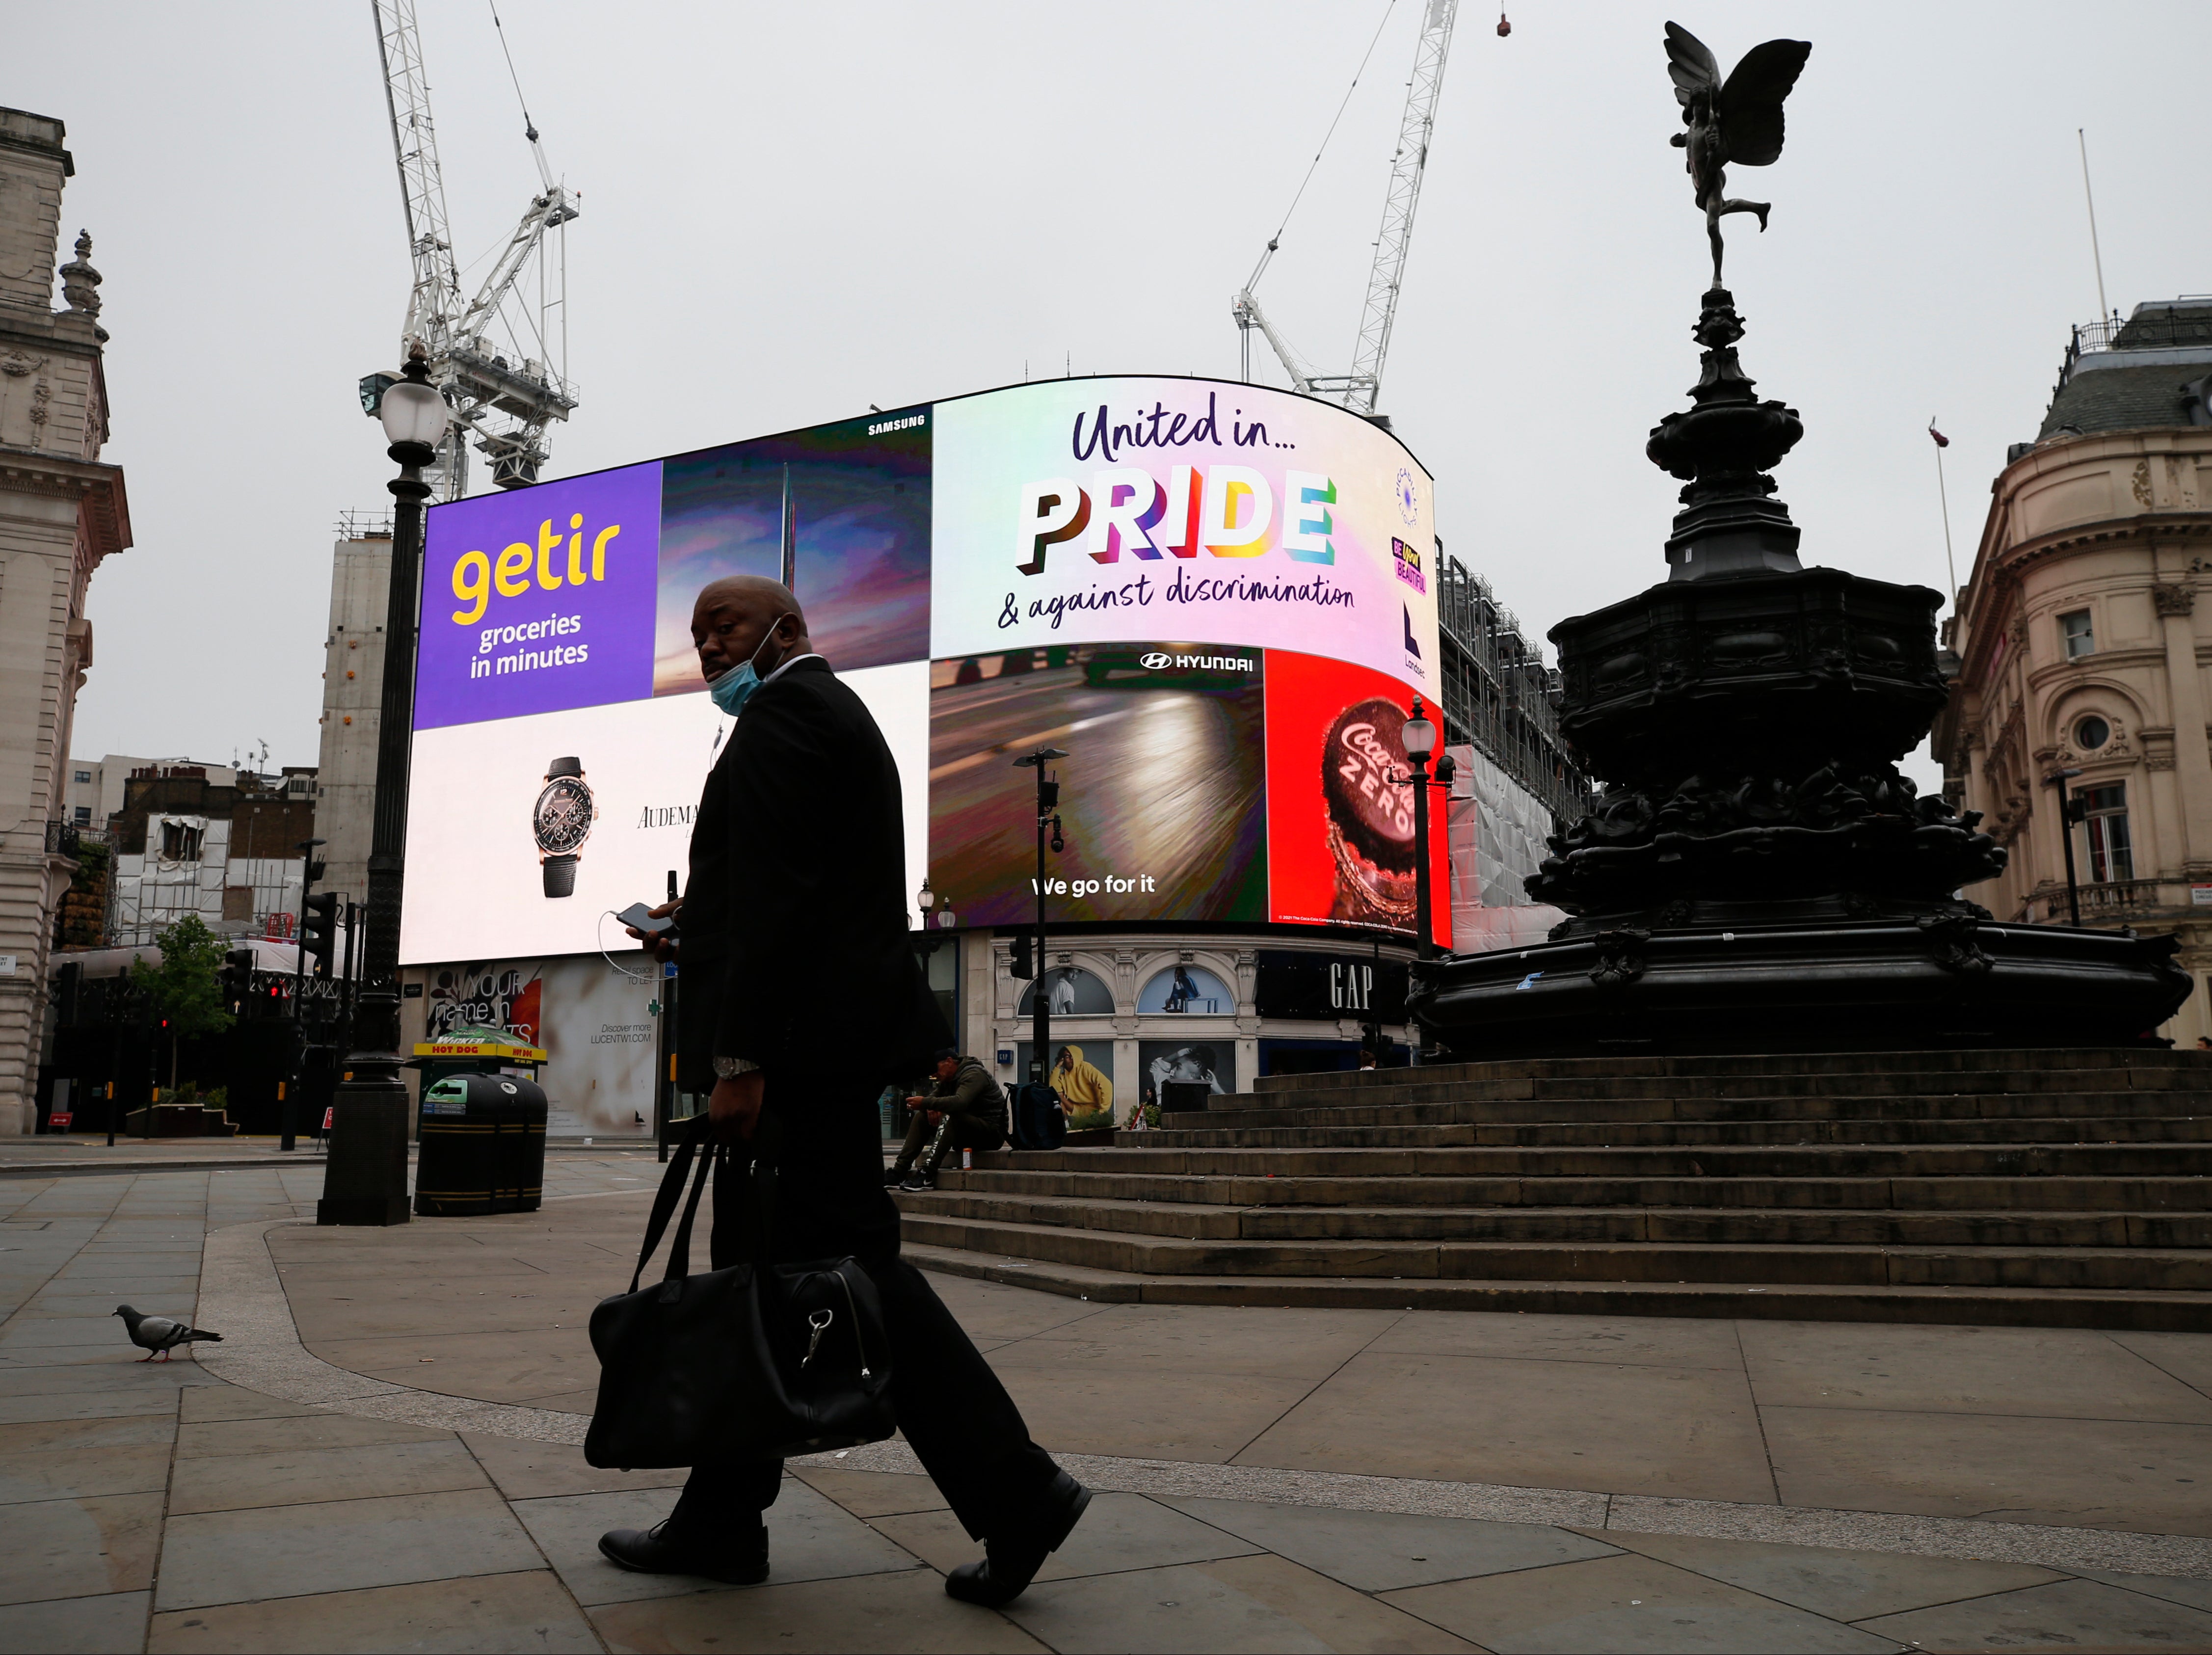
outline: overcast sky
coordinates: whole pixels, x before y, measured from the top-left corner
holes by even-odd
[[[1533,633],[1658,580],[1674,485],[1642,458],[1649,428],[1686,401],[1707,252],[1680,154],[1660,26],[1674,15],[1729,64],[1774,34],[1813,41],[1778,165],[1733,174],[1731,190],[1776,204],[1770,234],[1731,218],[1729,282],[1747,319],[1746,369],[1803,415],[1808,435],[1778,474],[1812,562],[1944,587],[1929,416],[1948,433],[1952,529],[1964,575],[2007,443],[2034,435],[2071,325],[2098,309],[2075,130],[2087,128],[2111,304],[2212,290],[2212,223],[2202,178],[2212,5],[1728,3],[1515,4],[1510,39],[1470,0],[1455,37],[1381,405],[1431,472],[1448,550],[1487,577]],[[1379,21],[1382,40],[1260,291],[1273,319],[1318,365],[1348,366],[1423,1],[1189,0],[1085,3],[631,4],[505,0],[506,31],[550,161],[583,200],[568,239],[571,365],[582,406],[551,439],[552,478],[1051,373],[1237,373],[1230,302],[1286,206]],[[342,508],[381,507],[390,467],[354,385],[394,362],[410,273],[369,1],[206,6],[61,4],[10,10],[0,101],[64,119],[76,164],[64,225],[92,230],[106,303],[114,460],[125,466],[137,542],[94,581],[96,664],[79,701],[75,751],[228,757],[267,740],[272,764],[315,762],[333,524]],[[456,242],[466,261],[503,239],[536,184],[484,0],[418,0]]]

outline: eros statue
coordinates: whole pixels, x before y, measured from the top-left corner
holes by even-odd
[[[1726,198],[1725,166],[1766,166],[1778,159],[1785,137],[1783,105],[1809,55],[1810,43],[1784,40],[1770,40],[1750,50],[1723,82],[1712,52],[1672,21],[1665,26],[1665,49],[1686,131],[1672,137],[1671,144],[1686,149],[1686,167],[1694,183],[1697,205],[1705,212],[1713,258],[1713,288],[1722,288],[1723,239],[1718,221],[1728,213],[1755,213],[1764,233],[1771,204]]]

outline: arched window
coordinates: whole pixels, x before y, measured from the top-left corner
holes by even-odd
[[[1077,966],[1054,966],[1046,969],[1041,979],[1046,991],[1048,1010],[1054,1015],[1110,1015],[1115,1008],[1109,989],[1095,974]],[[1018,1007],[1017,1016],[1033,1016],[1037,982],[1026,984]]]
[[[1237,1011],[1235,993],[1214,973],[1200,966],[1178,964],[1152,976],[1139,995],[1138,1008],[1140,1014],[1231,1015]]]

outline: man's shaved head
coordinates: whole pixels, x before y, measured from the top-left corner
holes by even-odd
[[[701,590],[696,601],[691,630],[703,677],[711,683],[739,662],[762,657],[755,665],[763,676],[794,655],[811,652],[805,618],[796,597],[779,581],[758,575],[731,575],[714,581]],[[775,643],[763,648],[772,631]]]

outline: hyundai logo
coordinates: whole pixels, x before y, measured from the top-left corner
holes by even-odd
[[[1148,652],[1140,657],[1140,664],[1148,670],[1157,670],[1165,667],[1170,664],[1172,658],[1169,654],[1159,652]]]

